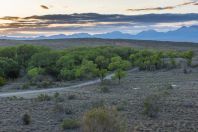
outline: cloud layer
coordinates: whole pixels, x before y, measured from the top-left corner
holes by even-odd
[[[119,30],[125,32],[131,32],[142,29],[155,26],[157,28],[169,27],[166,25],[171,25],[171,28],[175,24],[179,24],[181,25],[185,23],[191,24],[191,22],[195,22],[192,24],[198,24],[198,14],[156,14],[134,15],[129,15],[109,14],[84,13],[82,14],[58,14],[54,15],[32,16],[23,18],[15,17],[8,17],[0,18],[1,23],[0,26],[0,34],[4,35],[9,34],[15,35],[16,34],[37,34],[41,33],[45,34],[52,33],[60,33],[87,32],[91,33],[100,32],[106,32],[115,30]]]
[[[160,10],[158,11],[163,10],[169,10],[177,8],[182,6],[193,5],[197,5],[197,2],[195,1],[189,1],[191,2],[186,2],[172,6],[160,7],[156,7],[150,8],[152,7],[146,8],[132,9],[127,9],[127,11],[156,11]]]

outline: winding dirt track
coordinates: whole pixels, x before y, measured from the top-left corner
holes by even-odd
[[[29,98],[33,98],[40,94],[52,94],[57,92],[61,93],[59,92],[68,91],[73,91],[77,88],[83,87],[86,86],[95,84],[101,82],[98,78],[97,80],[94,80],[83,83],[76,85],[66,87],[52,88],[45,89],[39,90],[31,90],[18,92],[0,93],[0,98],[10,97],[14,96],[19,97]],[[111,79],[114,74],[111,74],[109,75],[104,79],[108,80]]]

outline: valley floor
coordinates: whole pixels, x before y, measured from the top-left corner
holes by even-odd
[[[117,80],[113,80],[105,82],[104,86],[108,88],[109,92],[104,93],[100,92],[101,84],[94,84],[89,86],[85,86],[77,89],[65,92],[61,92],[61,96],[56,99],[53,98],[47,101],[40,101],[35,98],[30,99],[14,97],[4,98],[0,98],[0,132],[26,132],[30,131],[39,132],[57,132],[62,131],[61,124],[62,120],[67,119],[76,119],[81,120],[85,112],[92,108],[102,104],[109,107],[116,107],[126,120],[128,123],[128,131],[131,132],[135,131],[138,132],[189,132],[196,132],[198,128],[198,69],[194,68],[191,73],[184,74],[182,69],[167,70],[163,70],[152,72],[138,71],[129,72],[127,77],[122,80],[120,85]],[[143,102],[145,98],[154,93],[161,93],[168,85],[169,83],[174,87],[169,90],[166,96],[160,104],[160,108],[159,112],[155,118],[150,118],[143,114]],[[32,121],[30,125],[23,125],[21,118],[22,114],[26,113],[26,112],[30,114]],[[69,112],[65,113],[56,110],[58,105],[64,106]],[[82,130],[78,128],[76,129],[64,130],[67,132],[77,132]]]

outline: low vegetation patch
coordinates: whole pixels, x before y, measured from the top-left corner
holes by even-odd
[[[29,125],[31,122],[31,117],[28,113],[24,113],[26,114],[22,115],[22,121],[24,125]]]
[[[168,83],[162,88],[157,90],[159,91],[155,93],[148,96],[144,99],[143,104],[144,109],[143,113],[149,117],[157,117],[158,114],[160,110],[163,106],[163,102],[165,98],[170,95],[172,89],[174,88],[173,85],[172,85]]]
[[[98,108],[95,108],[91,110],[86,113],[85,114],[83,118],[83,131],[88,132],[125,132],[126,130],[126,126],[125,122],[121,119],[117,111],[112,109],[109,109],[102,107]]]
[[[12,97],[7,97],[7,99],[11,101],[21,100],[25,99],[23,97],[11,96]]]
[[[42,94],[38,95],[36,99],[39,101],[49,101],[53,98],[52,97],[46,94]]]
[[[63,121],[61,125],[64,130],[69,129],[75,129],[80,127],[80,123],[76,120],[72,119],[67,119],[63,120]]]
[[[109,89],[108,86],[104,85],[101,85],[99,88],[99,91],[102,93],[107,93],[111,91]]]
[[[151,117],[156,117],[158,114],[160,106],[159,107],[159,102],[160,96],[156,94],[152,94],[154,95],[151,95],[145,98],[144,101],[144,109],[143,113],[148,116]]]
[[[54,112],[56,112],[69,115],[74,113],[72,107],[70,106],[66,106],[62,104],[58,103],[56,103],[54,107]]]
[[[70,94],[72,95],[68,95],[68,100],[73,100],[77,98],[78,97],[74,94]]]

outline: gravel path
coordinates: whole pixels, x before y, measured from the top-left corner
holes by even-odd
[[[26,98],[33,98],[40,94],[52,94],[57,92],[68,91],[73,91],[75,87],[76,88],[80,88],[86,86],[95,84],[101,82],[100,79],[96,79],[98,80],[94,80],[83,83],[76,85],[65,87],[54,88],[50,88],[38,90],[32,90],[17,92],[8,92],[0,93],[0,98],[10,97],[14,96]],[[111,79],[114,74],[111,74],[106,77],[104,78],[107,80]],[[135,71],[136,69],[131,70],[133,71],[133,70]]]

